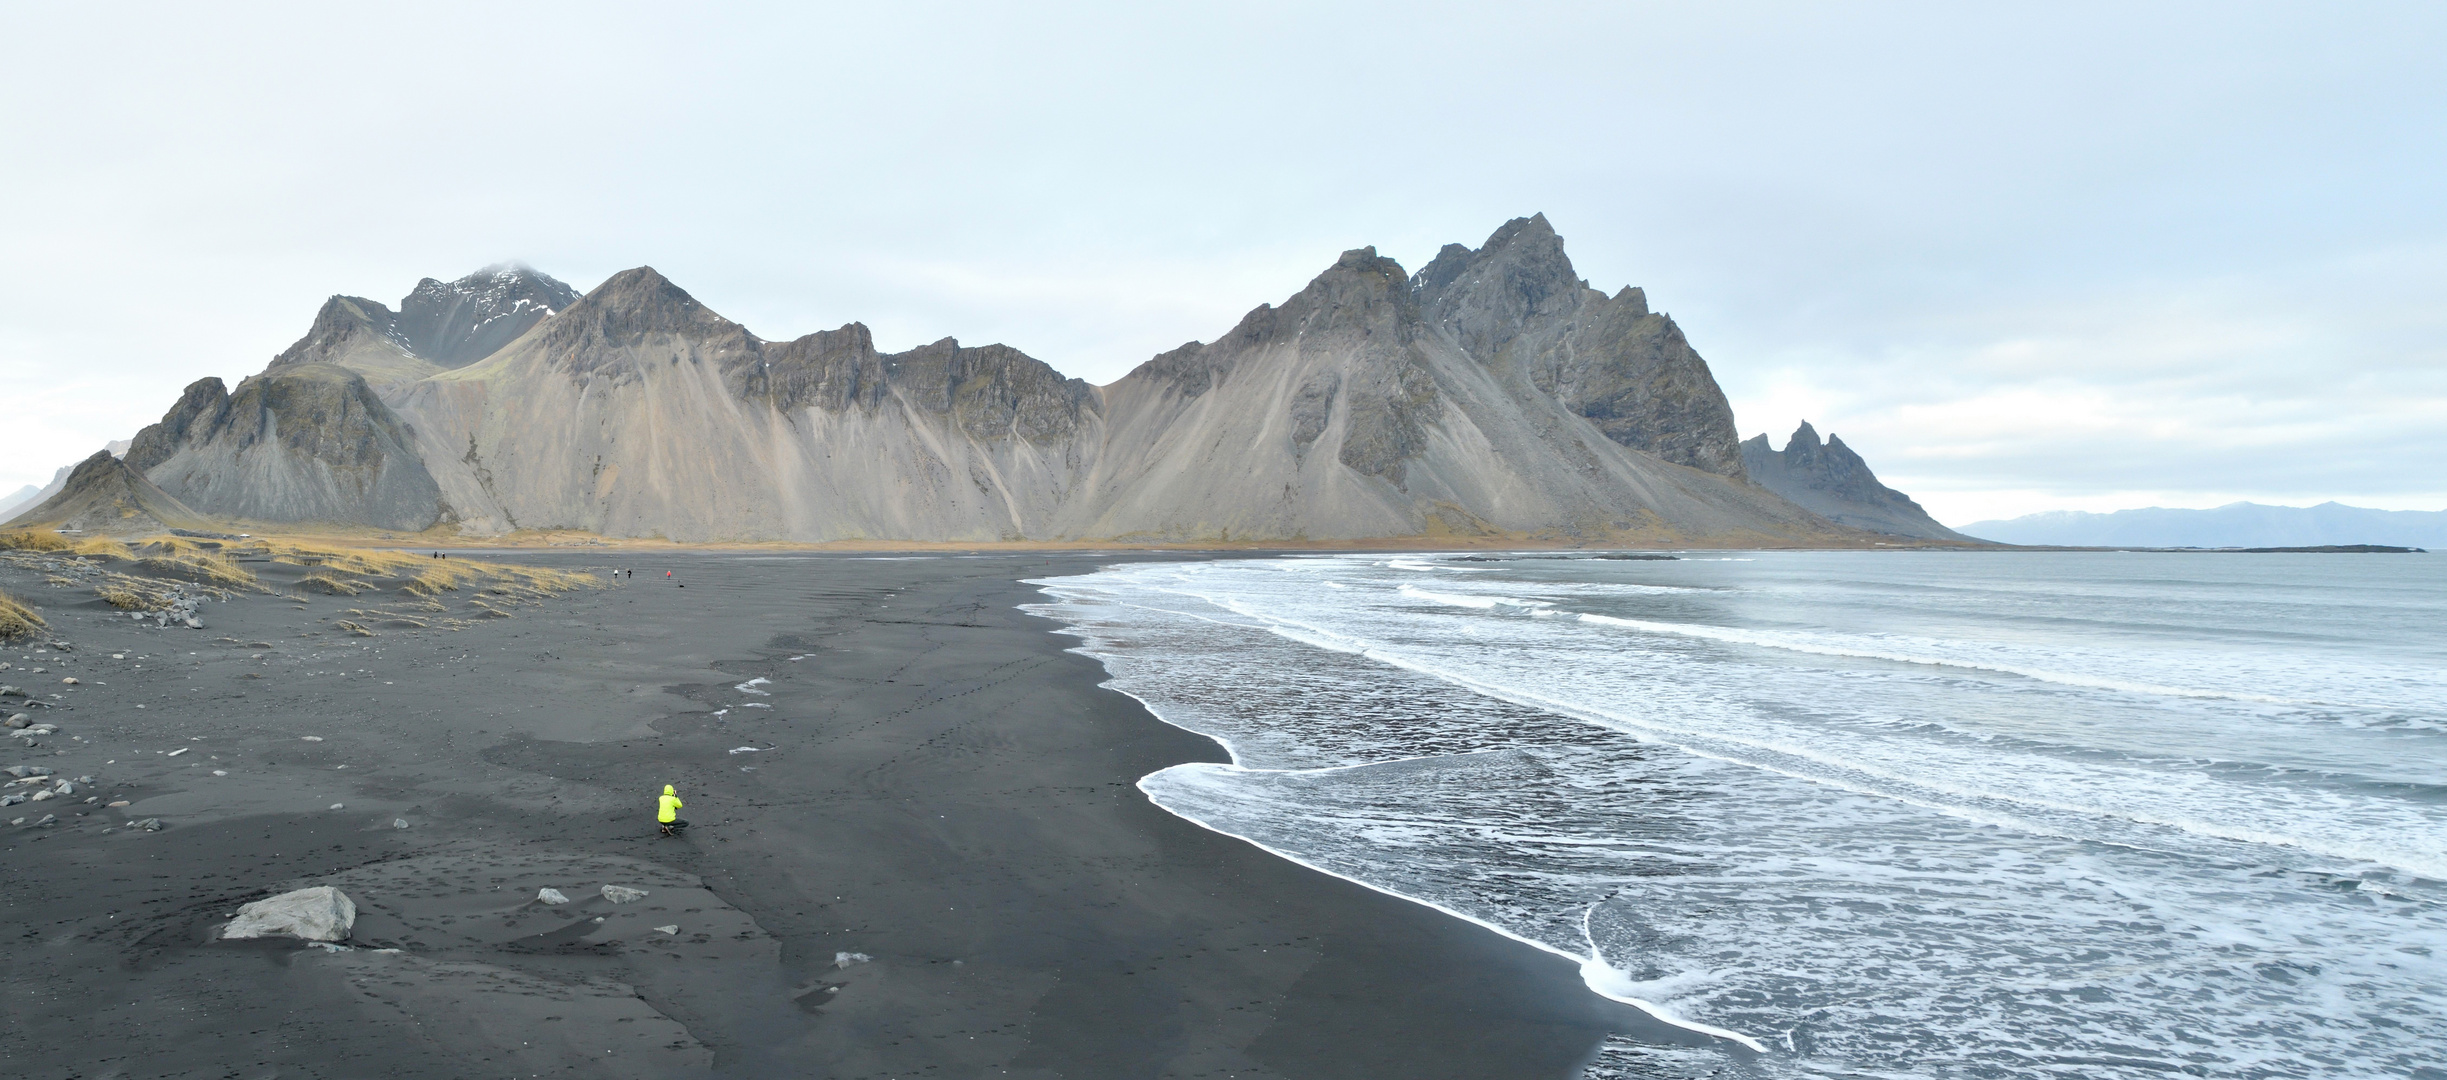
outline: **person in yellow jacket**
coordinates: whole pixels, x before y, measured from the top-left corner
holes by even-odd
[[[677,812],[684,804],[676,794],[675,787],[667,783],[659,799],[657,818],[662,836],[675,836],[688,826],[687,822],[678,818]]]

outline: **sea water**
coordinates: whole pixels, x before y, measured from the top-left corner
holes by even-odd
[[[1234,763],[1174,766],[1140,782],[1151,800],[1186,819],[1579,960],[1591,989],[1721,1039],[1711,1051],[1610,1040],[1590,1075],[1974,1077],[2447,1077],[2447,559],[2423,555],[1825,552],[1685,555],[1671,561],[1523,555],[1354,555],[1124,565],[1042,582],[1054,617],[1159,717],[1222,742]]]

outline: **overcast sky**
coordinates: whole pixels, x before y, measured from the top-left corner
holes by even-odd
[[[936,339],[1006,342],[1095,383],[1295,291],[1344,249],[1371,243],[1415,270],[1444,242],[1478,243],[1507,218],[1545,211],[1593,286],[1642,285],[1710,361],[1746,436],[1814,421],[1950,524],[2048,509],[2270,502],[2447,508],[2447,4],[1671,4],[927,6],[691,5],[45,5],[0,1],[0,496],[157,419],[190,380],[254,374],[337,292],[395,302],[417,282],[516,258],[585,289],[623,267],[652,264],[711,307],[774,339],[863,320],[888,350]]]

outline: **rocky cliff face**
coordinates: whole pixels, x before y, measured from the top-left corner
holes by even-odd
[[[1771,449],[1764,434],[1740,444],[1750,479],[1789,500],[1841,524],[1873,532],[1919,539],[1966,541],[1970,539],[1934,521],[1913,499],[1880,483],[1862,458],[1835,436],[1822,444],[1813,427],[1806,421],[1799,426],[1782,452]]]
[[[1623,336],[1580,335],[1592,321],[1625,317],[1620,306],[1582,286],[1541,218],[1511,222],[1478,251],[1452,247],[1417,281],[1371,248],[1352,251],[1280,307],[1260,306],[1214,344],[1193,343],[1160,356],[1106,389],[1108,437],[1084,493],[1062,519],[1067,535],[1182,539],[1355,538],[1428,534],[1540,533],[1597,542],[1667,542],[1686,537],[1781,539],[1824,534],[1827,523],[1727,475],[1738,475],[1729,410],[1699,360],[1622,346]],[[1703,419],[1697,434],[1666,430],[1672,416]]]
[[[562,282],[520,265],[490,267],[449,283],[423,278],[396,310],[362,297],[334,296],[327,301],[307,334],[272,360],[271,368],[319,363],[339,365],[357,371],[385,390],[485,358],[576,301],[577,292]]]
[[[141,431],[128,452],[127,464],[186,505],[214,516],[261,522],[342,522],[411,530],[427,529],[445,514],[439,489],[423,465],[413,436],[358,372],[326,362],[283,365],[242,382],[235,393],[226,392],[219,378],[208,378],[191,385],[162,421]]]
[[[865,327],[856,324],[786,342],[767,342],[709,309],[648,267],[619,273],[532,333],[485,361],[423,381],[398,398],[449,501],[474,528],[565,527],[693,540],[911,538],[984,541],[1045,535],[1100,427],[1094,389],[1006,346],[967,348],[950,339],[898,354],[878,354]]]
[[[1674,463],[1738,479],[1744,470],[1730,405],[1706,365],[1669,317],[1649,310],[1643,290],[1627,287],[1609,298],[1577,277],[1557,235],[1542,215],[1507,222],[1477,251],[1450,244],[1419,273],[1412,287],[1427,322],[1435,333],[1509,379],[1525,382],[1592,423],[1610,440]]]
[[[174,528],[197,529],[210,524],[206,518],[159,488],[106,449],[73,467],[58,493],[7,522],[5,527],[58,529],[107,536],[158,535]]]
[[[1579,279],[1543,216],[1510,221],[1477,250],[1453,244],[1416,277],[1372,249],[1349,251],[1292,298],[1254,309],[1221,338],[1167,351],[1106,388],[1088,386],[1009,346],[943,342],[883,354],[861,324],[772,342],[721,316],[648,267],[619,273],[581,298],[532,270],[489,270],[454,283],[422,282],[396,313],[368,300],[334,297],[306,337],[232,395],[200,382],[130,456],[158,483],[207,511],[264,520],[329,520],[408,528],[443,519],[480,531],[551,527],[689,540],[1004,539],[1328,540],[1425,535],[1536,535],[1594,543],[1773,542],[1840,537],[1845,531],[1743,479],[1730,410],[1700,357],[1637,288],[1605,296]]]

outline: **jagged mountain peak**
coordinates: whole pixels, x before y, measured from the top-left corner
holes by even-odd
[[[334,294],[324,302],[307,334],[275,357],[269,367],[276,368],[316,362],[339,362],[368,348],[384,353],[414,351],[399,330],[396,314],[387,306],[367,298]]]
[[[444,368],[462,367],[488,357],[541,322],[577,302],[579,293],[565,283],[519,263],[497,263],[448,283],[431,278],[423,279],[402,302],[396,323],[399,335],[413,353]]]
[[[1782,451],[1773,450],[1765,433],[1741,443],[1742,461],[1751,480],[1802,506],[1839,523],[1875,532],[1920,539],[1959,541],[1969,539],[1935,521],[1912,498],[1881,483],[1859,454],[1831,434],[1823,443],[1813,425],[1805,420],[1798,425]]]
[[[641,266],[616,273],[560,313],[546,333],[545,346],[556,353],[568,354],[570,350],[624,349],[637,347],[650,336],[665,335],[694,340],[724,338],[753,339],[743,328],[711,310],[651,266]]]
[[[336,295],[325,301],[308,333],[272,360],[273,369],[311,363],[339,363],[389,384],[421,376],[435,369],[456,369],[486,358],[579,298],[570,286],[522,264],[502,262],[447,283],[431,277],[421,279],[395,310],[378,302],[358,296]]]
[[[1569,313],[1594,294],[1578,276],[1564,249],[1563,240],[1540,213],[1506,222],[1476,250],[1450,243],[1415,278],[1414,290],[1427,317],[1499,347],[1532,319]]]

